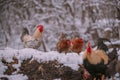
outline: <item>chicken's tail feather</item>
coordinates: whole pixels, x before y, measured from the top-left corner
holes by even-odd
[[[23,39],[24,35],[28,34],[29,36],[29,32],[27,28],[23,28],[23,31],[21,37],[21,41],[23,41]]]

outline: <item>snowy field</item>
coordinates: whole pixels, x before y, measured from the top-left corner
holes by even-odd
[[[18,70],[19,72],[19,68],[21,65],[22,61],[32,57],[32,59],[37,60],[39,62],[50,61],[57,60],[61,63],[62,63],[66,66],[68,66],[75,70],[77,70],[79,68],[78,64],[82,64],[83,63],[82,58],[82,56],[84,52],[81,52],[79,55],[75,53],[69,53],[66,55],[63,53],[61,53],[61,54],[56,51],[43,52],[33,49],[28,48],[17,50],[18,49],[6,48],[4,50],[0,50],[0,61],[3,57],[7,62],[12,62],[14,56],[15,57],[19,60],[18,62],[20,63],[13,65],[17,70],[16,72],[12,73],[12,75],[5,75],[3,74],[4,72],[7,68],[1,61],[0,64],[0,77],[6,77],[10,80],[28,80],[28,78],[26,75],[20,74],[16,74]],[[117,78],[115,78],[115,80],[120,80]],[[120,54],[120,50],[118,53]],[[61,79],[57,79],[55,80],[59,80]],[[112,79],[107,79],[110,80]]]
[[[14,49],[10,48],[5,48],[4,50],[0,50],[0,61],[3,57],[7,62],[12,62],[12,58],[15,57],[18,59],[19,59],[19,63],[14,65],[14,66],[17,70],[18,71],[22,61],[32,57],[33,59],[38,61],[39,62],[50,61],[57,60],[61,63],[62,63],[66,66],[68,66],[75,70],[77,70],[79,68],[78,64],[82,64],[82,56],[83,52],[79,55],[75,53],[69,53],[66,55],[63,53],[61,53],[61,54],[55,51],[46,52],[42,52],[34,49],[27,48],[19,50]],[[15,71],[12,75],[9,76],[7,75],[3,75],[4,71],[8,68],[7,67],[3,65],[4,64],[0,62],[0,77],[7,77],[11,80],[17,80],[15,79],[20,80],[27,80],[27,76],[26,76],[22,74],[17,74],[17,76]]]

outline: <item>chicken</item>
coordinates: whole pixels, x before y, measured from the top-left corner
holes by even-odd
[[[72,39],[71,42],[72,43],[71,47],[71,51],[75,52],[79,54],[82,50],[83,46],[84,43],[82,38],[78,38],[76,37]]]
[[[115,67],[116,71],[117,72],[120,74],[120,61],[118,59],[116,66],[115,65],[116,69]],[[120,75],[119,76],[120,78]]]
[[[86,50],[83,56],[83,64],[85,68],[91,75],[91,79],[94,80],[98,79],[99,77],[100,80],[104,80],[105,74],[105,72],[107,68],[108,61],[108,57],[104,51],[100,50],[93,50],[91,47],[90,42],[88,42],[88,45]]]
[[[106,77],[111,78],[113,78],[110,80],[114,80],[115,75],[116,73],[116,69],[118,60],[116,59],[115,59],[110,62],[109,63],[107,66],[106,75]]]
[[[111,43],[112,46],[112,44],[110,40],[106,38],[99,38],[97,43],[98,49],[104,50],[106,53],[108,51],[108,47],[107,46],[104,42],[105,41],[109,41],[107,42]]]
[[[112,77],[112,80],[114,80],[114,77],[116,73],[116,69],[119,69],[116,67],[120,66],[118,64],[118,56],[117,49],[116,48],[112,48],[114,49],[110,52],[109,52],[108,56],[109,58],[108,67],[106,72],[106,76],[111,77]]]
[[[57,51],[60,52],[58,53],[65,52],[66,55],[68,51],[69,52],[71,46],[71,42],[68,38],[67,40],[64,34],[63,33],[59,42],[58,42],[56,46],[57,47]]]
[[[27,28],[25,28],[24,27],[23,32],[21,36],[21,41],[22,41],[25,48],[31,48],[36,49],[40,47],[42,34],[43,32],[43,25],[38,25],[36,30],[35,31],[33,35],[30,35]]]

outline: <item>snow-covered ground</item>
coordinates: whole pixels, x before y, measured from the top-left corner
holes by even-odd
[[[7,62],[9,62],[13,61],[13,57],[15,57],[19,60],[18,62],[20,63],[13,65],[17,70],[16,72],[15,72],[11,75],[5,75],[3,74],[4,72],[7,68],[1,61],[0,64],[0,77],[6,77],[10,79],[8,80],[17,80],[15,79],[20,80],[26,80],[29,78],[25,75],[21,74],[16,74],[19,69],[19,68],[21,65],[21,63],[22,61],[32,57],[32,59],[37,60],[39,62],[50,61],[57,60],[61,63],[62,63],[66,66],[68,66],[75,70],[77,70],[79,68],[78,64],[82,64],[83,63],[82,58],[82,56],[84,52],[81,52],[79,55],[75,53],[69,53],[65,55],[64,53],[59,53],[56,51],[54,51],[44,52],[33,49],[28,48],[17,50],[18,49],[8,48],[3,49],[5,50],[0,50],[0,61],[3,57]],[[115,80],[120,80],[116,78],[115,78]],[[118,52],[120,55],[120,50]]]
[[[62,63],[66,66],[68,66],[75,70],[77,70],[79,68],[78,64],[82,64],[82,56],[83,52],[79,53],[81,54],[79,55],[75,53],[69,53],[66,55],[63,53],[61,53],[61,54],[56,51],[44,52],[39,51],[34,49],[27,48],[18,50],[10,48],[5,48],[4,50],[0,50],[0,61],[3,57],[7,62],[11,62],[13,61],[13,57],[16,57],[19,61],[19,63],[14,65],[14,66],[17,70],[18,72],[20,65],[21,67],[21,62],[24,60],[28,59],[32,57],[33,59],[39,61],[37,62],[52,61],[57,60],[61,63]],[[6,75],[3,75],[4,71],[7,69],[6,65],[5,67],[1,61],[0,64],[0,77],[4,77],[4,76],[9,78],[11,80],[16,80],[17,77],[17,80],[27,80],[27,76],[26,76],[22,74],[14,74],[17,72],[15,72],[11,75],[10,76]]]

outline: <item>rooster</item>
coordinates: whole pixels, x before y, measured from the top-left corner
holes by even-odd
[[[40,47],[42,34],[43,32],[43,25],[38,25],[37,28],[33,34],[34,35],[30,35],[27,28],[23,28],[23,32],[21,36],[21,41],[22,41],[25,48],[31,48],[36,49]]]
[[[65,35],[62,33],[60,41],[58,42],[56,46],[57,47],[57,51],[60,52],[58,53],[65,52],[66,55],[68,51],[69,52],[71,45],[71,41],[68,39],[66,39]]]
[[[72,39],[71,42],[72,43],[71,47],[71,51],[75,52],[79,54],[82,50],[83,46],[84,43],[82,38],[78,38],[76,37]]]
[[[88,45],[86,50],[83,56],[83,64],[86,69],[91,75],[91,79],[94,80],[98,79],[103,80],[104,80],[105,76],[105,72],[107,68],[108,61],[108,57],[104,51],[100,50],[93,50],[91,47],[90,42],[88,42]]]

